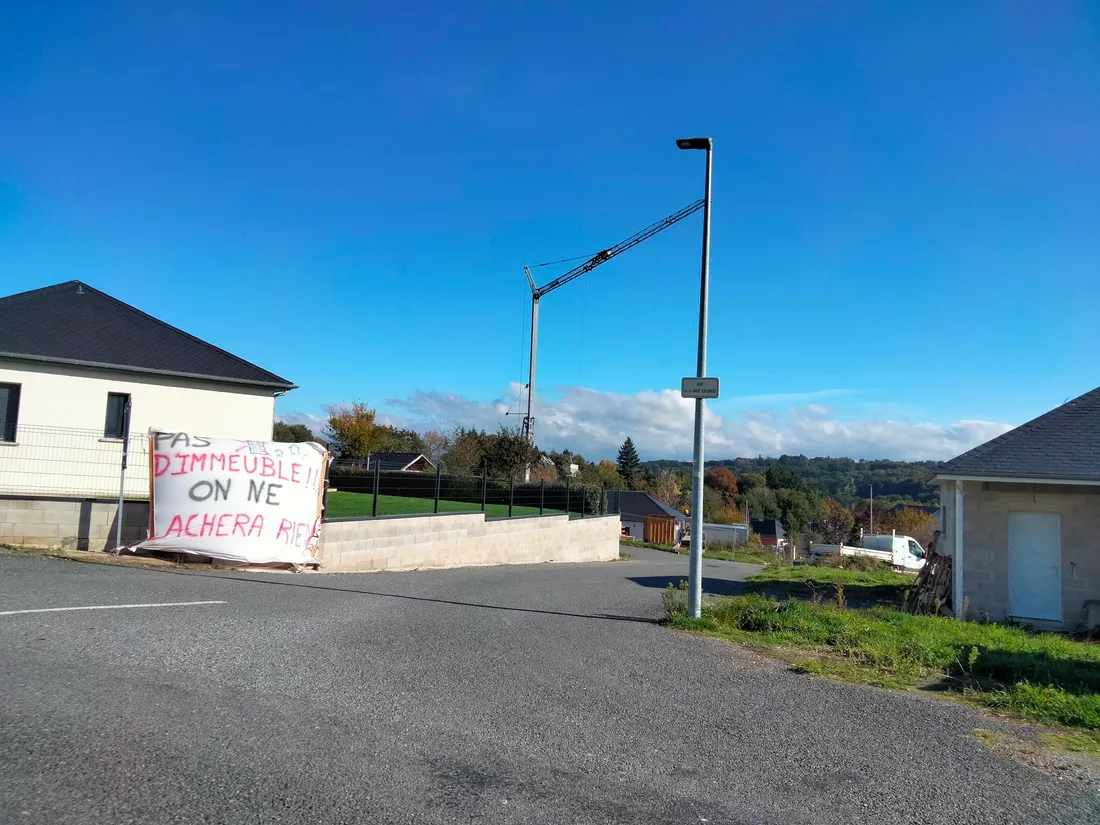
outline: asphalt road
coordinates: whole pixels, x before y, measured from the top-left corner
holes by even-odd
[[[222,604],[0,615],[0,823],[454,823],[980,823],[1100,822],[1096,793],[1080,780],[1058,778],[984,748],[969,733],[991,722],[974,711],[920,695],[879,691],[788,673],[782,666],[737,647],[659,628],[660,587],[686,573],[685,559],[641,550],[634,561],[378,574],[286,575],[213,574],[111,567],[0,554],[0,611],[115,604],[218,601]],[[734,590],[746,566],[707,562],[708,589]]]

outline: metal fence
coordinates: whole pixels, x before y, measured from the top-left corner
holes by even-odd
[[[515,479],[483,472],[479,474],[447,474],[440,466],[433,472],[386,471],[376,467],[369,470],[347,462],[336,461],[329,468],[329,494],[326,506],[327,517],[366,517],[420,513],[483,512],[490,518],[543,514],[570,514],[577,517],[599,515],[607,513],[607,496],[601,487],[574,483],[571,479],[549,482],[522,482]]]
[[[123,443],[121,439],[104,438],[102,430],[55,427],[19,423],[11,440],[0,443],[0,494],[60,496],[90,498],[117,498],[120,490]],[[128,464],[125,479],[125,496],[129,499],[149,499],[149,456],[147,435],[130,434]]]

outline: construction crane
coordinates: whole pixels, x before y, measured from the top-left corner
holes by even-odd
[[[534,445],[534,408],[539,302],[545,295],[586,274],[602,264],[693,214],[704,206],[704,200],[700,199],[649,226],[614,246],[601,251],[584,263],[554,279],[541,287],[536,287],[530,268],[525,265],[524,269],[532,294],[530,351],[529,366],[529,378],[527,386],[527,410],[523,422],[523,431],[530,443]]]

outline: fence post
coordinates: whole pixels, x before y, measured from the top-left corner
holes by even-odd
[[[566,505],[565,509],[567,515],[571,517],[570,498],[570,482],[571,480],[569,476],[567,476],[566,481]]]
[[[540,516],[544,514],[544,499],[545,481],[540,479],[540,491],[539,508],[539,512]]]
[[[602,485],[600,489],[601,499],[600,497],[599,515],[606,515],[606,488]]]
[[[510,519],[513,514],[514,490],[514,475],[510,475],[509,480],[509,494],[508,515]]]
[[[116,520],[116,542],[115,551],[117,554],[122,546],[122,539],[124,512],[124,499],[125,477],[128,461],[128,449],[130,433],[131,397],[127,394],[123,414],[122,452],[120,472],[120,483],[118,509]]]
[[[483,465],[482,474],[481,506],[481,512],[486,513],[487,483],[487,467]]]
[[[434,495],[434,506],[433,513],[439,513],[439,506],[441,482],[442,460],[437,466],[436,481]]]
[[[380,476],[380,465],[376,461],[375,466],[373,492],[372,517],[377,517]]]

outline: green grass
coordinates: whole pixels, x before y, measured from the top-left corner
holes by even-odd
[[[747,550],[737,549],[732,551],[722,546],[704,549],[704,558],[754,564],[768,565],[776,563],[776,554],[770,549],[751,548]],[[677,548],[670,545],[659,544],[627,537],[620,539],[620,543],[626,546],[648,548],[681,555],[688,555],[689,548]]]
[[[702,619],[689,620],[671,610],[673,626],[772,649],[797,670],[839,679],[896,688],[921,688],[949,693],[1020,718],[1088,730],[1100,730],[1100,645],[1072,640],[1056,634],[1028,632],[1020,628],[959,621],[942,617],[914,615],[886,607],[858,610],[794,599],[779,601],[760,593],[726,598],[705,606]],[[682,600],[666,597],[666,604],[677,608]]]
[[[749,581],[760,582],[811,583],[817,585],[873,586],[892,585],[907,587],[915,583],[915,575],[895,573],[888,565],[883,565],[881,569],[865,570],[855,570],[824,566],[807,565],[795,566],[771,566],[751,577]]]
[[[328,494],[326,516],[332,518],[363,516],[372,516],[373,495],[369,494],[357,493],[343,491],[335,491]],[[378,516],[402,515],[422,513],[430,515],[433,511],[434,500],[430,498],[421,498],[382,495],[378,496]],[[439,505],[439,513],[468,512],[478,512],[481,508],[479,503],[440,500]],[[508,505],[488,504],[486,508],[486,517],[491,518],[508,517]],[[513,509],[514,516],[538,515],[539,511],[537,507],[515,505]],[[546,510],[546,514],[563,514],[564,511]]]

